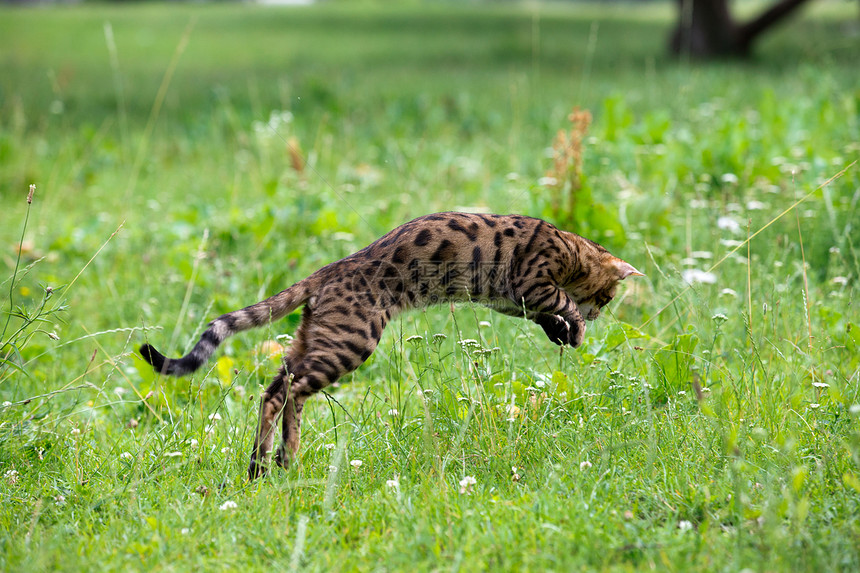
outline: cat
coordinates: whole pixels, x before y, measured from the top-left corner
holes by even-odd
[[[554,344],[578,347],[582,342],[587,325],[614,296],[618,282],[630,276],[644,275],[593,241],[559,229],[542,220],[518,215],[496,215],[447,212],[423,216],[402,225],[354,254],[326,266],[278,294],[243,309],[225,314],[213,320],[189,354],[179,359],[167,359],[148,343],[140,347],[140,355],[160,373],[175,376],[187,375],[201,367],[228,336],[283,318],[304,303],[302,320],[286,352],[283,367],[261,397],[260,417],[248,472],[251,480],[267,472],[277,419],[282,416],[282,439],[275,454],[275,462],[285,468],[298,453],[302,411],[306,399],[358,367],[372,354],[387,323],[400,311],[446,302],[473,301],[508,315],[527,318],[538,324]]]

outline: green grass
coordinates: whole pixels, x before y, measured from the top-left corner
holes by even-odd
[[[857,570],[860,566],[860,322],[857,309],[860,181],[860,97],[856,77],[856,5],[822,2],[764,40],[751,62],[692,64],[664,56],[671,6],[353,7],[336,3],[293,9],[244,6],[84,6],[0,11],[0,326],[0,570],[224,570],[298,567],[309,570]],[[133,351],[144,339],[175,355],[187,350],[208,320],[271,294],[419,214],[467,207],[542,216],[599,241],[648,275],[625,283],[610,312],[590,326],[582,349],[561,352],[533,325],[473,307],[433,308],[396,319],[368,364],[307,405],[300,463],[251,484],[244,478],[260,391],[278,365],[259,351],[264,342],[294,329],[299,317],[229,340],[209,369],[185,380],[157,378]],[[574,105],[594,114],[584,154],[584,184],[574,213],[560,211],[558,194],[538,183],[551,165],[546,151]],[[285,141],[297,142],[308,167],[295,171]],[[684,283],[683,271],[708,271],[716,282]],[[29,184],[37,185],[32,206],[25,203]]]

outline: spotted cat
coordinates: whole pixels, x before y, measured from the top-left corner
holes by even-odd
[[[552,343],[577,347],[582,343],[587,320],[594,320],[615,294],[618,281],[641,273],[596,243],[535,218],[516,215],[495,215],[448,212],[423,216],[402,225],[356,253],[324,267],[280,293],[248,307],[222,315],[213,321],[187,356],[169,360],[147,343],[140,348],[140,354],[160,373],[181,377],[200,368],[228,336],[280,319],[304,304],[302,320],[284,358],[284,366],[262,395],[260,419],[248,471],[251,480],[265,472],[273,446],[277,419],[282,416],[282,438],[275,455],[276,464],[286,466],[299,450],[301,415],[306,399],[358,367],[372,354],[387,323],[400,311],[451,301],[474,301],[508,315],[528,318],[541,326]]]

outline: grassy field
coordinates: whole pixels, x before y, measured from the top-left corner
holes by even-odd
[[[263,570],[271,567],[314,571],[639,570],[857,571],[860,567],[860,328],[856,283],[860,270],[860,95],[856,3],[820,3],[761,43],[752,62],[700,64],[668,59],[663,53],[673,7],[625,5],[418,6],[397,9],[333,4],[302,8],[149,5],[0,10],[0,570]],[[174,356],[188,349],[208,320],[273,293],[415,216],[455,208],[539,216],[598,241],[648,275],[626,281],[610,312],[590,326],[582,349],[559,351],[534,325],[469,306],[413,312],[394,321],[368,364],[307,404],[301,457],[294,467],[249,484],[245,477],[259,394],[278,364],[267,352],[296,326],[299,316],[230,340],[205,372],[181,381],[156,377],[133,350],[146,339]],[[590,111],[578,190],[549,184],[553,143],[575,106]]]

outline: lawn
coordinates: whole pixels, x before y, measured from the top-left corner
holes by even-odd
[[[856,4],[822,1],[764,40],[751,61],[705,63],[667,58],[664,45],[673,17],[671,4],[411,4],[407,7],[333,2],[309,7],[132,4],[0,9],[0,571],[301,569],[312,571],[639,570],[857,571],[860,567],[860,320],[857,306],[860,239],[860,96]],[[598,241],[647,275],[625,281],[609,312],[590,325],[582,348],[558,350],[534,324],[466,305],[403,314],[391,324],[371,360],[305,408],[302,450],[297,464],[251,483],[245,479],[260,394],[279,364],[271,349],[288,342],[300,315],[229,340],[208,367],[186,379],[158,378],[134,351],[145,340],[175,356],[187,351],[210,319],[273,294],[413,217],[436,211],[464,209],[537,216]],[[552,171],[558,130],[581,138],[581,176]],[[589,111],[590,123],[571,125],[573,108]]]

